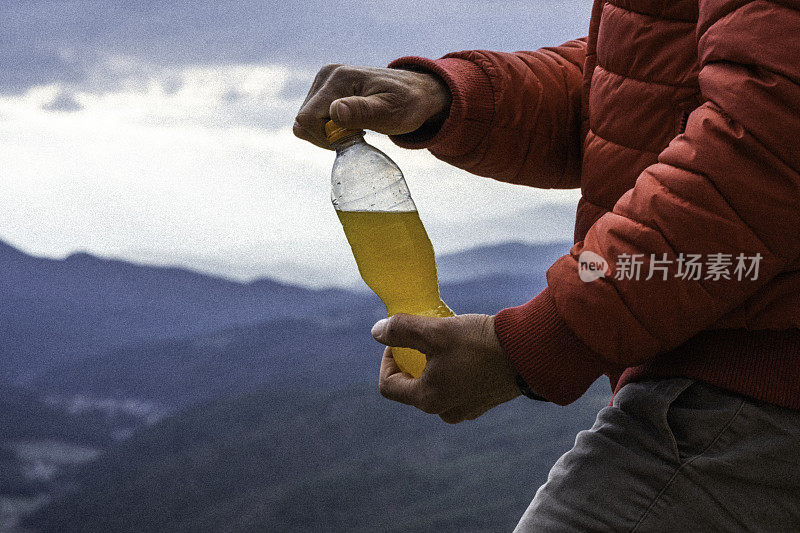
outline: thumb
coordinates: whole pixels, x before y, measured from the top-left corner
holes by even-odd
[[[389,318],[380,320],[373,326],[371,333],[376,340],[388,346],[411,348],[416,349],[428,355],[434,352],[443,344],[441,322],[446,319],[435,317],[426,317],[399,313]]]
[[[379,94],[369,96],[351,96],[335,100],[330,104],[329,113],[332,120],[342,127],[350,129],[368,129],[379,131],[392,122],[391,111]]]

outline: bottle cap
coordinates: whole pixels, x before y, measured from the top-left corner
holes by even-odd
[[[357,130],[344,128],[335,123],[333,120],[329,120],[325,126],[325,131],[327,140],[330,145],[346,137],[358,134],[363,134],[364,130]]]

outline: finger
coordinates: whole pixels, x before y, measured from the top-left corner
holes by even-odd
[[[338,125],[350,129],[368,129],[382,133],[394,133],[395,121],[396,117],[390,104],[392,97],[388,92],[365,96],[349,96],[335,100],[329,105],[329,115]]]
[[[311,98],[325,83],[334,71],[343,66],[342,64],[329,64],[324,66],[318,71],[312,84],[301,107],[304,107]]]
[[[320,118],[320,114],[317,108],[322,107],[325,114],[327,112],[327,105],[309,105],[309,102],[315,99],[326,84],[328,80],[336,70],[343,66],[339,64],[330,64],[322,67],[318,72],[298,112],[293,128],[294,135],[299,138],[305,140],[323,148],[330,148],[324,136],[324,123],[326,120],[324,117]],[[321,120],[321,124],[315,124]]]
[[[488,411],[488,408],[484,407],[479,407],[481,408],[470,410],[472,411],[467,411],[461,415],[464,421],[470,421],[474,420],[478,418]]]
[[[384,352],[381,364],[379,379],[379,390],[382,396],[388,399],[413,406],[418,406],[421,399],[421,389],[419,381],[408,374],[401,371],[392,357],[391,348],[387,347]]]
[[[467,413],[467,408],[462,405],[459,405],[443,411],[439,416],[445,422],[449,424],[456,424],[468,419]]]
[[[330,88],[326,86],[317,91],[301,109],[294,120],[304,132],[304,139],[318,146],[330,149],[325,130],[325,124],[331,119],[329,111],[331,101],[341,97],[340,93],[332,93]]]
[[[403,372],[397,364],[393,356],[391,347],[386,347],[384,350],[384,354],[381,361],[379,379],[383,380],[396,373],[401,373]]]
[[[328,65],[318,74],[318,78],[296,118],[296,120],[309,136],[309,141],[319,146],[328,148],[325,131],[325,124],[332,118],[330,111],[332,102],[343,98],[350,97],[360,93],[360,83],[364,76],[363,68],[343,65]],[[344,127],[350,127],[345,124],[338,124]]]
[[[398,313],[387,319],[380,320],[373,326],[371,333],[377,341],[388,346],[403,347],[417,349],[430,357],[445,343],[447,331],[446,322],[448,318],[428,317]]]
[[[325,130],[325,125],[330,118],[328,110],[330,99],[323,94],[317,92],[311,99],[300,111],[295,118],[296,125],[294,129],[296,135],[318,146],[325,148],[330,149],[330,145],[327,141]],[[297,135],[298,126],[301,131],[302,135]]]
[[[452,410],[439,414],[441,420],[448,424],[457,424],[465,420],[461,413],[454,410]]]
[[[483,414],[486,410],[482,408],[469,410],[463,407],[457,407],[439,414],[440,418],[445,422],[449,424],[456,424],[461,422],[474,420]]]
[[[294,135],[300,139],[304,140],[324,149],[332,150],[330,144],[325,140],[324,142],[314,136],[299,123],[297,119],[296,119],[293,126],[293,131]]]

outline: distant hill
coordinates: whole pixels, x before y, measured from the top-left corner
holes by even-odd
[[[379,302],[367,292],[357,293],[335,289],[313,290],[268,280],[240,283],[179,268],[155,267],[99,258],[83,253],[74,254],[61,261],[28,255],[0,241],[0,381],[24,383],[57,364],[104,353],[127,344],[203,335],[229,327],[244,326],[281,318],[321,319],[346,314],[361,306]],[[507,243],[440,257],[439,263],[443,284],[465,283],[480,284],[480,280],[512,278],[541,285],[546,268],[569,248],[568,244],[527,245],[519,243]],[[460,313],[475,306],[462,298],[463,291],[450,291]],[[525,301],[525,293],[514,298],[517,304]],[[503,302],[484,307],[488,313]]]
[[[571,447],[577,431],[590,427],[598,410],[608,401],[608,384],[599,382],[581,400],[565,408],[521,398],[499,407],[474,422],[449,427],[434,416],[380,398],[374,383],[321,392],[306,388],[280,392],[263,391],[201,405],[147,428],[85,468],[74,478],[81,487],[34,516],[26,525],[43,532],[109,532],[370,531],[510,531],[559,455]]]
[[[543,276],[548,268],[560,257],[568,253],[571,246],[570,242],[559,242],[538,244],[534,245],[517,242],[508,242],[500,244],[472,249],[462,252],[442,256],[437,262],[440,278],[443,283],[456,283],[476,279],[498,276]]]
[[[178,269],[150,267],[80,255],[57,261],[34,258],[9,249],[17,258],[0,267],[0,278],[14,280],[14,292],[22,303],[0,320],[0,354],[7,355],[0,364],[11,376],[20,377],[27,370],[26,383],[53,394],[85,393],[97,397],[131,397],[157,400],[170,405],[183,405],[219,395],[241,393],[255,386],[304,382],[317,387],[357,382],[373,376],[379,347],[368,334],[370,326],[386,312],[378,298],[370,292],[355,293],[339,290],[312,290],[284,285],[266,280],[242,284]],[[561,244],[535,246],[511,243],[441,257],[440,268],[463,282],[442,284],[443,299],[458,313],[493,313],[504,307],[522,304],[544,288],[546,268],[565,250]],[[31,312],[20,312],[21,306],[28,306]]]
[[[239,283],[182,269],[154,267],[98,258],[82,253],[72,255],[63,260],[46,259],[28,255],[0,242],[0,381],[25,381],[54,364],[132,342],[200,334],[230,326],[255,323],[276,317],[304,317],[334,313],[351,307],[359,297],[342,290],[311,290],[264,280],[247,283]]]
[[[301,384],[312,389],[337,387],[374,378],[382,348],[368,333],[373,323],[385,315],[385,309],[374,295],[364,294],[360,304],[345,312],[323,317],[273,319],[254,325],[231,327],[210,333],[182,338],[129,344],[96,356],[66,361],[41,374],[31,383],[40,390],[62,395],[85,394],[96,397],[143,398],[174,407],[229,394],[238,394],[259,386],[293,387]],[[497,276],[442,287],[443,296],[451,307],[461,313],[494,313],[504,306],[524,303],[543,288],[544,282],[541,275],[528,277]]]

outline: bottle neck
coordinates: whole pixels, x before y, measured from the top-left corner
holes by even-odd
[[[343,138],[331,144],[331,147],[338,153],[345,149],[350,147],[360,142],[364,142],[364,133],[354,133]]]

